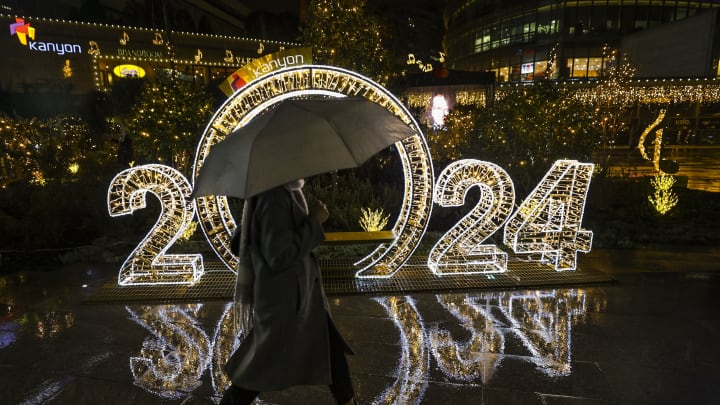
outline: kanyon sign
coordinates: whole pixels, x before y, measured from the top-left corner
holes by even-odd
[[[28,48],[29,50],[39,52],[52,52],[60,55],[82,53],[82,47],[78,44],[35,41],[36,29],[22,18],[15,17],[16,22],[11,24],[10,25],[10,36],[15,35],[20,43]]]

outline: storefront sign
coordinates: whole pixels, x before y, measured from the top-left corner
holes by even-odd
[[[20,43],[32,51],[43,52],[53,52],[62,55],[75,53],[79,54],[82,53],[82,48],[80,44],[63,43],[35,41],[36,33],[36,29],[33,27],[22,18],[15,18],[16,22],[11,24],[10,25],[10,35],[15,35]]]

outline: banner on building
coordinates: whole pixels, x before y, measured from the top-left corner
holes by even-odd
[[[262,56],[253,60],[241,68],[237,70],[223,81],[219,87],[223,92],[228,97],[247,83],[257,78],[273,71],[288,67],[308,64],[312,64],[312,47],[301,47],[280,51]]]

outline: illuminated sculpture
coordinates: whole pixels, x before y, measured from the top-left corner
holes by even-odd
[[[150,164],[127,169],[116,175],[111,182],[107,196],[108,213],[113,217],[131,214],[136,210],[146,208],[146,196],[148,192],[156,196],[161,202],[161,212],[157,221],[145,238],[139,243],[122,265],[118,278],[118,285],[165,284],[194,284],[204,273],[202,254],[166,254],[167,251],[191,223],[195,213],[195,208],[189,200],[191,189],[189,182],[179,171],[163,165]]]
[[[467,159],[454,162],[447,166],[439,176],[434,194],[434,202],[444,207],[453,206],[462,206],[469,188],[477,185],[481,191],[480,199],[476,206],[445,234],[441,237],[432,249],[427,260],[428,267],[436,274],[457,274],[490,273],[505,272],[507,268],[507,254],[494,245],[481,244],[503,225],[514,208],[515,193],[512,181],[507,173],[500,167],[492,163],[478,160]]]
[[[654,122],[649,125],[641,134],[638,140],[638,148],[643,158],[652,161],[656,170],[660,171],[659,165],[661,156],[662,142],[662,136],[663,130],[659,128],[656,132],[656,135],[654,143],[654,151],[652,160],[649,158],[646,152],[644,144],[647,136],[664,118],[666,114],[666,109],[661,109]]]
[[[222,140],[238,127],[242,125],[267,108],[287,98],[298,97],[323,96],[327,97],[362,96],[386,108],[409,125],[419,128],[411,114],[390,92],[368,78],[347,70],[330,66],[304,65],[281,69],[255,79],[233,94],[218,110],[203,134],[198,146],[194,164],[193,179],[197,175],[212,146]],[[397,220],[392,229],[397,238],[389,243],[384,243],[367,256],[356,263],[359,268],[356,277],[391,277],[409,258],[418,245],[427,225],[430,214],[433,179],[432,163],[427,145],[421,136],[416,135],[394,145],[401,159],[405,180],[404,202]],[[213,249],[222,261],[231,269],[236,268],[237,258],[229,250],[230,236],[237,226],[225,196],[210,196],[195,199],[201,226]]]
[[[505,228],[504,243],[513,249],[514,253],[540,253],[540,261],[552,264],[556,271],[576,270],[577,251],[590,252],[593,232],[581,229],[585,203],[594,166],[590,163],[582,163],[572,160],[558,160],[512,216],[508,220]]]
[[[236,91],[215,114],[200,139],[193,167],[193,180],[197,175],[212,146],[221,141],[236,129],[275,104],[292,97],[331,97],[362,96],[382,106],[416,129],[418,134],[395,144],[401,162],[405,180],[403,204],[391,230],[396,239],[379,245],[370,254],[355,263],[357,278],[388,278],[393,276],[410,257],[419,244],[427,226],[433,201],[442,206],[462,206],[467,190],[476,185],[481,189],[481,198],[477,206],[439,240],[430,252],[427,263],[431,271],[437,275],[505,272],[509,255],[494,244],[481,244],[505,224],[504,243],[516,253],[541,254],[538,260],[550,263],[557,270],[575,270],[578,251],[589,252],[593,233],[580,229],[586,197],[594,165],[570,160],[558,160],[536,188],[513,214],[515,194],[512,181],[505,171],[493,163],[469,159],[452,163],[442,172],[434,193],[432,162],[428,148],[417,123],[404,106],[387,90],[363,76],[347,70],[331,66],[303,65],[288,67],[260,76]],[[204,272],[202,255],[198,254],[166,254],[167,250],[191,224],[196,211],[204,234],[221,261],[233,272],[238,260],[231,252],[229,246],[230,237],[237,227],[226,196],[207,196],[188,201],[191,189],[189,182],[176,170],[157,163],[124,170],[114,178],[108,190],[108,209],[111,216],[125,215],[145,206],[145,196],[148,191],[160,198],[162,211],[157,223],[123,263],[118,278],[119,285],[142,284],[195,284]]]

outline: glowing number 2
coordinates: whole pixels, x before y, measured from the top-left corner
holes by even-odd
[[[479,186],[481,193],[480,199],[476,206],[440,239],[430,252],[427,263],[429,268],[436,274],[455,274],[490,273],[505,272],[507,268],[507,254],[493,244],[482,244],[489,236],[502,227],[513,209],[515,196],[512,180],[504,170],[495,164],[484,161],[467,159],[454,162],[447,166],[439,176],[434,193],[434,202],[444,207],[463,205],[468,190],[475,185]]]
[[[576,270],[577,251],[589,252],[592,239],[592,232],[580,229],[585,204],[594,165],[590,163],[582,163],[572,160],[558,160],[508,221],[505,229],[504,242],[517,253],[541,253],[540,261],[549,261],[557,271]]]
[[[194,284],[203,274],[203,260],[201,254],[165,254],[168,249],[188,227],[195,214],[195,207],[188,199],[191,193],[191,186],[185,177],[179,172],[171,167],[155,164],[150,164],[127,169],[117,174],[111,182],[108,190],[107,201],[109,214],[113,217],[130,214],[136,210],[146,208],[146,192],[154,194],[161,201],[161,212],[157,221],[149,233],[136,247],[122,265],[118,278],[118,284],[123,285],[156,284]]]

